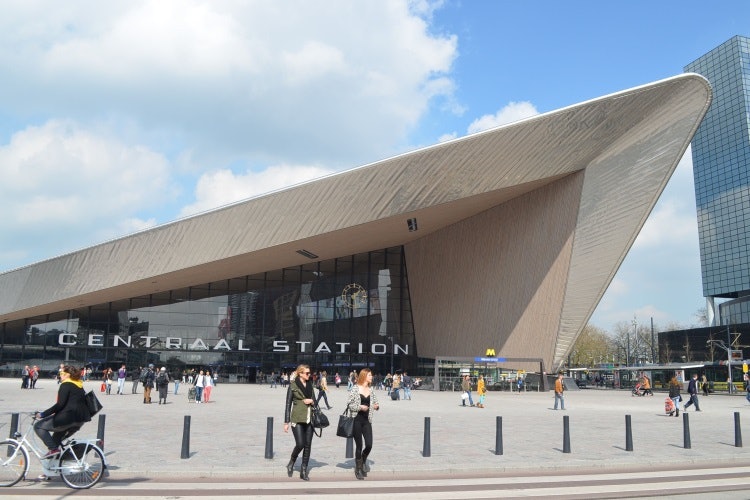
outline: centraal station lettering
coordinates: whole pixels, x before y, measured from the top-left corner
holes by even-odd
[[[363,343],[337,342],[332,343],[333,349],[327,342],[321,342],[314,346],[312,341],[293,341],[278,340],[273,342],[272,352],[283,353],[291,352],[293,347],[297,353],[324,353],[361,354],[368,353],[376,355],[388,354],[388,345],[384,343],[373,343],[368,345]],[[251,351],[243,345],[243,340],[238,340],[235,349],[224,339],[219,339],[212,343],[207,343],[202,339],[198,338],[189,343],[178,337],[165,337],[162,341],[159,337],[151,336],[141,336],[138,340],[143,341],[143,345],[134,347],[153,348],[158,346],[154,344],[162,344],[163,348],[168,349],[243,351]],[[69,333],[61,333],[58,337],[59,346],[71,346],[80,345],[75,334]],[[133,348],[132,337],[127,335],[126,339],[119,335],[114,335],[112,341],[112,347],[122,347]],[[87,345],[93,347],[105,347],[103,334],[88,334]],[[409,345],[402,345],[393,343],[393,354],[409,355]]]

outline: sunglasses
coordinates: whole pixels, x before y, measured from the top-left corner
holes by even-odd
[[[304,372],[301,373],[305,375],[309,375],[312,373],[308,371]]]

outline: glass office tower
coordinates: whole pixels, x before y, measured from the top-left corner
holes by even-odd
[[[692,149],[702,274],[703,293],[707,300],[708,317],[712,325],[750,322],[750,37],[735,36],[685,67],[685,71],[701,74],[711,82],[714,94],[713,101],[692,142]],[[731,300],[722,303],[717,317],[714,298],[726,298]]]

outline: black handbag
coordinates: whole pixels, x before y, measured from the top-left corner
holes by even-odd
[[[323,436],[322,435],[322,429],[327,427],[330,425],[329,420],[317,404],[312,407],[311,418],[311,422],[313,426],[314,433],[319,428],[320,432],[315,434],[319,437]]]
[[[92,417],[102,409],[103,407],[93,391],[90,391],[86,394],[85,399],[86,407],[89,413],[90,417]]]
[[[350,416],[348,408],[339,416],[339,420],[337,428],[337,436],[348,438],[353,436],[354,418]]]

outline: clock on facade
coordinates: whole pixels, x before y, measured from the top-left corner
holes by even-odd
[[[341,297],[346,306],[353,309],[356,307],[366,305],[368,297],[366,290],[359,284],[353,283],[345,286],[342,292]]]

